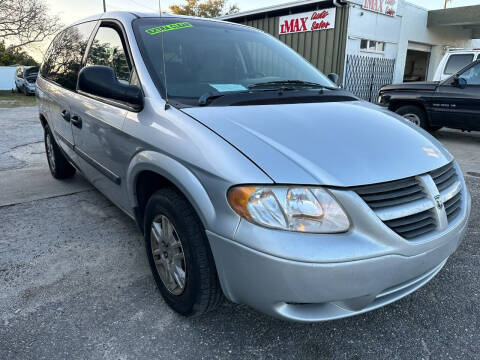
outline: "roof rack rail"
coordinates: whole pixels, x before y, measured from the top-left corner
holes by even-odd
[[[480,48],[459,48],[447,47],[447,51],[476,51],[480,51]]]

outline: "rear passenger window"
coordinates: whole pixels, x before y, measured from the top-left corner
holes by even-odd
[[[70,90],[75,90],[79,71],[81,66],[83,57],[88,43],[89,38],[95,26],[95,22],[87,22],[67,28],[63,33],[56,37],[49,50],[45,62],[42,68],[41,75],[46,78]]]
[[[125,83],[128,83],[130,79],[130,68],[125,49],[122,42],[122,39],[119,33],[116,29],[109,27],[100,27],[95,37],[89,52],[86,66],[97,65],[101,65],[110,67],[114,69],[118,80]]]
[[[473,62],[474,54],[457,54],[455,55],[451,55],[448,60],[445,68],[444,73],[447,75],[451,75],[456,73],[460,70],[465,67],[472,62]]]

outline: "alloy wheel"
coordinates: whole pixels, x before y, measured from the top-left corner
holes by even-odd
[[[153,221],[151,227],[150,239],[151,245],[151,250],[158,274],[163,284],[168,291],[174,295],[180,295],[184,292],[186,283],[186,264],[184,252],[177,232],[171,221],[164,215],[158,215]]]
[[[418,126],[421,126],[421,121],[420,117],[416,114],[412,113],[408,113],[402,116],[414,124]]]
[[[55,172],[55,158],[52,140],[51,137],[51,136],[48,132],[46,135],[46,146],[47,158],[52,172]]]

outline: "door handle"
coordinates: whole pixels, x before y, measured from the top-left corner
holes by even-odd
[[[70,122],[70,112],[66,110],[64,110],[61,112],[62,116],[62,117],[65,121]]]
[[[80,129],[82,128],[82,118],[77,115],[73,115],[71,118],[71,123],[75,126]]]

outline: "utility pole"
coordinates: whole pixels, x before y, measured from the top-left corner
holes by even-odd
[[[106,12],[106,0],[103,0],[103,11]]]
[[[448,2],[451,2],[453,0],[445,0],[444,5],[444,9],[448,8],[447,7]]]

